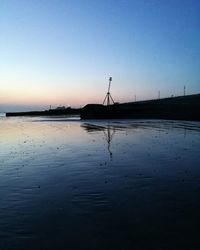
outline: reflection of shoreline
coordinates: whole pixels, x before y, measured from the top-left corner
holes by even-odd
[[[82,123],[81,126],[83,129],[89,133],[93,133],[102,132],[103,136],[105,139],[107,143],[107,150],[111,160],[113,156],[113,155],[111,147],[112,140],[114,135],[117,130],[124,131],[126,131],[130,129],[139,130],[141,129],[146,130],[151,130],[158,131],[159,133],[159,138],[162,134],[163,133],[168,134],[173,131],[176,130],[178,134],[180,134],[185,138],[187,137],[189,132],[198,133],[200,132],[200,122],[182,121],[156,120],[158,121],[152,120],[115,120],[106,124],[105,122],[100,122]]]
[[[84,123],[82,126],[85,130],[89,133],[100,131],[102,131],[107,142],[107,149],[109,153],[110,159],[112,159],[113,154],[111,150],[111,143],[116,130],[112,127],[108,125],[106,126],[102,126],[91,124]]]

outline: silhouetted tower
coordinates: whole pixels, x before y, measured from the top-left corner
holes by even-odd
[[[108,106],[109,105],[111,104],[111,100],[112,101],[114,105],[114,101],[110,93],[110,89],[112,78],[113,77],[109,77],[109,82],[108,91],[104,99],[103,104],[103,106],[106,101]]]

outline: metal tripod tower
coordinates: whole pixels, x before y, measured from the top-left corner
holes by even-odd
[[[103,106],[106,101],[108,106],[109,104],[110,106],[111,102],[114,104],[114,101],[110,93],[110,89],[112,78],[113,77],[109,77],[109,82],[108,91],[104,99],[103,104]]]

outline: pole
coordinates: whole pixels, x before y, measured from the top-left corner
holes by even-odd
[[[109,77],[109,81],[108,94],[110,91],[110,87],[112,79],[112,77]]]

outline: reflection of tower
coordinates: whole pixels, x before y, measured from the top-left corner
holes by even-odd
[[[95,124],[89,123],[83,123],[81,126],[89,133],[94,133],[103,132],[104,136],[102,137],[105,138],[107,143],[107,149],[109,153],[110,159],[112,159],[112,155],[113,155],[110,148],[111,146],[111,142],[113,138],[114,134],[116,130],[114,127],[110,127],[109,125],[105,126],[100,126]]]
[[[108,142],[108,147],[107,147],[111,160],[112,158],[112,153],[110,148],[111,142],[113,138],[115,131],[115,130],[109,127],[107,127],[106,130],[103,131],[106,138],[107,144]]]
[[[112,77],[109,77],[109,82],[108,91],[104,99],[103,104],[104,106],[104,104],[107,100],[107,105],[110,105],[112,100],[113,104],[114,104],[114,101],[110,93],[110,87],[112,79]]]

